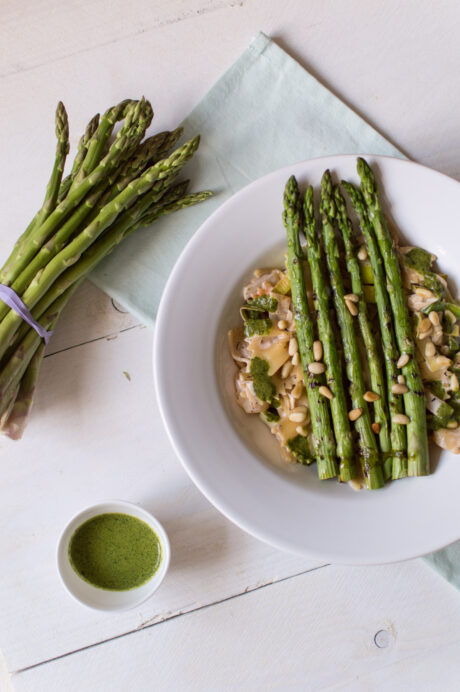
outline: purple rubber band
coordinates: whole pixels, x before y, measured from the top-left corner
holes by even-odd
[[[38,333],[40,337],[44,339],[46,345],[49,341],[53,332],[52,331],[48,331],[36,321],[21,299],[14,290],[7,286],[0,284],[0,299],[18,314]]]

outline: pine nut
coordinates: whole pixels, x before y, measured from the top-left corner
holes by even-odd
[[[295,386],[291,393],[292,393],[292,396],[296,399],[300,398],[301,395],[303,390],[303,382],[299,381]]]
[[[441,353],[446,356],[449,356],[450,352],[449,346],[446,343],[444,346],[443,344],[440,348]]]
[[[392,385],[391,390],[393,394],[404,394],[408,392],[409,390],[406,384],[402,384],[398,383]]]
[[[351,294],[346,294],[344,297],[344,299],[350,301],[354,303],[358,303],[360,299],[358,295],[353,293],[349,293]]]
[[[399,358],[396,365],[397,365],[397,368],[401,368],[405,366],[409,362],[410,358],[409,354],[405,353],[403,353]]]
[[[443,340],[443,335],[442,330],[435,332],[432,338],[433,343],[438,346],[442,344]]]
[[[308,369],[310,373],[319,375],[325,372],[325,366],[323,363],[316,362],[308,364]]]
[[[419,326],[419,333],[422,333],[431,330],[433,325],[430,319],[426,318],[424,318],[420,321]]]
[[[263,282],[262,285],[263,290],[268,292],[269,291],[273,288],[272,284],[267,280]]]
[[[287,360],[282,367],[281,373],[281,377],[282,379],[286,379],[290,374],[292,370],[293,366],[292,362],[289,360]]]
[[[317,340],[313,342],[313,353],[315,361],[321,361],[323,356],[323,349],[321,341]]]
[[[458,422],[454,420],[452,420],[447,423],[447,428],[450,429],[456,429],[458,426]]]
[[[373,431],[375,434],[379,434],[380,430],[380,424],[376,422],[373,422],[371,426]]]
[[[306,414],[304,415],[307,415],[307,410],[306,406],[301,405],[294,408],[292,412],[300,413],[299,412]]]
[[[428,316],[430,321],[432,325],[437,326],[439,326],[440,322],[440,320],[439,315],[437,311],[434,310],[430,312]]]
[[[278,328],[281,330],[282,330],[286,329],[287,325],[287,322],[284,320],[279,320],[277,324]]]
[[[254,271],[254,276],[257,278],[259,278],[263,275],[264,271],[264,270],[259,268]]]
[[[397,376],[397,382],[401,384],[405,384],[406,383],[406,379],[404,375],[401,374]]]
[[[283,332],[277,336],[278,341],[282,342],[290,340],[290,336],[289,333],[285,332]]]
[[[360,247],[357,254],[357,258],[361,261],[363,261],[367,259],[368,255],[366,247],[364,245]]]
[[[436,348],[431,340],[426,341],[425,352],[425,356],[427,357],[431,357],[435,356],[436,352]]]
[[[304,427],[300,426],[297,426],[296,429],[297,434],[298,434],[304,437],[307,437],[307,433]]]
[[[288,352],[291,357],[298,351],[298,343],[296,339],[297,338],[291,338],[289,342]]]
[[[435,297],[433,293],[430,290],[423,287],[417,287],[415,290],[416,295],[420,296],[422,298],[426,299],[430,299]]]
[[[318,391],[321,395],[330,400],[331,400],[335,397],[329,388],[323,385],[319,387]]]
[[[345,303],[348,309],[352,316],[357,316],[358,314],[358,308],[357,308],[355,303],[349,300],[345,299]]]
[[[459,384],[458,379],[456,374],[455,373],[451,375],[450,380],[450,389],[455,392],[458,391],[459,387]]]
[[[404,414],[398,413],[394,414],[392,418],[392,422],[397,424],[406,425],[410,423],[410,421],[409,417]]]
[[[301,412],[292,412],[289,416],[289,420],[293,422],[300,423],[304,422],[306,419],[306,414]]]
[[[299,352],[298,351],[293,355],[292,360],[293,366],[297,366],[299,364],[300,360]]]
[[[364,400],[368,402],[374,402],[380,399],[380,395],[376,394],[376,393],[371,391],[367,391],[363,396]]]
[[[429,337],[432,332],[431,328],[430,330],[420,333],[418,337],[420,339],[418,340],[422,340],[428,337]]]
[[[351,421],[355,421],[361,416],[363,412],[362,408],[358,408],[351,410],[348,414],[349,420]]]

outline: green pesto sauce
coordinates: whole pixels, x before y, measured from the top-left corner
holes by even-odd
[[[410,260],[411,265],[417,270],[422,272],[426,272],[431,270],[432,258],[431,254],[421,248],[412,248],[407,254],[407,256]]]
[[[77,528],[70,540],[68,554],[71,565],[78,575],[87,582],[99,588],[119,591],[133,589],[147,582],[157,570],[161,561],[161,545],[157,536],[147,523],[135,517],[121,513],[104,513],[90,519]]]
[[[256,357],[251,360],[250,367],[250,373],[253,378],[254,391],[258,399],[265,402],[273,403],[276,395],[276,388],[272,380],[268,375],[269,365],[267,361],[259,357]]]
[[[311,464],[313,460],[311,455],[308,440],[305,436],[298,435],[293,438],[289,439],[286,446],[296,459],[300,463],[306,465]]]
[[[269,334],[272,328],[272,321],[268,318],[259,318],[255,319],[251,318],[246,320],[244,328],[244,335],[247,337],[260,336]]]

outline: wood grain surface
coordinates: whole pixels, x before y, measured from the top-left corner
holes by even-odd
[[[420,561],[374,568],[344,568],[325,566],[272,549],[250,537],[224,519],[194,488],[175,457],[158,416],[151,375],[152,334],[88,281],[73,298],[52,339],[40,377],[39,390],[30,425],[21,444],[0,440],[0,649],[0,690],[31,692],[186,690],[457,690],[460,670],[460,601],[458,593]],[[460,73],[458,69],[459,7],[455,0],[366,2],[362,0],[284,0],[139,0],[135,5],[117,0],[4,0],[0,5],[0,152],[2,228],[0,254],[3,258],[40,203],[54,145],[52,119],[56,101],[62,98],[70,113],[72,145],[93,113],[124,97],[145,94],[155,104],[155,130],[177,125],[261,29],[271,36],[325,84],[411,157],[460,179]],[[54,563],[57,537],[72,514],[90,503],[113,497],[135,501],[157,514],[171,536],[173,556],[170,574],[156,596],[134,611],[108,615],[89,611],[71,600],[60,585]]]

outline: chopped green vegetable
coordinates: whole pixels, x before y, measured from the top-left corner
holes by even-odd
[[[278,422],[280,420],[280,416],[274,406],[270,406],[268,409],[261,414],[264,420],[268,423]]]
[[[364,298],[366,303],[376,303],[375,287],[374,285],[370,285],[364,284],[363,287],[363,292]]]
[[[421,284],[425,287],[432,291],[442,299],[445,295],[445,286],[440,280],[436,273],[431,270],[432,260],[432,255],[428,252],[420,248],[414,248],[402,257],[405,265],[417,271],[422,277]]]
[[[453,407],[445,402],[443,402],[438,409],[436,416],[443,424],[442,426],[443,428],[452,417],[454,413]]]
[[[250,308],[246,305],[240,308],[240,314],[243,320],[245,321],[249,320],[253,320],[262,318],[266,318],[266,311],[262,309],[256,308]]]
[[[268,318],[258,318],[256,319],[250,319],[246,320],[244,328],[244,335],[247,337],[251,337],[256,336],[265,335],[269,334],[272,328],[272,321]]]
[[[252,308],[258,308],[264,311],[269,312],[276,312],[278,305],[278,300],[270,295],[262,295],[247,301],[247,305]]]
[[[427,423],[428,429],[432,432],[446,427],[446,421],[432,414],[428,414],[427,417]]]
[[[447,345],[449,349],[450,353],[449,355],[451,356],[457,353],[460,349],[460,337],[456,337],[448,335],[447,340]]]
[[[311,464],[313,460],[310,451],[308,440],[308,438],[301,435],[298,435],[293,438],[289,439],[286,444],[287,448],[295,458],[297,462],[302,464],[307,465]]]
[[[421,311],[427,315],[433,311],[437,311],[437,312],[441,311],[450,310],[456,319],[460,319],[460,306],[453,303],[442,301],[438,301],[426,307]]]
[[[428,389],[436,396],[440,399],[445,400],[447,397],[447,393],[445,389],[443,387],[441,382],[439,381],[432,381],[426,384],[427,388]]]
[[[370,263],[367,260],[366,263],[361,263],[360,265],[361,273],[361,277],[363,284],[368,284],[370,285],[374,284],[374,276],[372,268]]]
[[[279,281],[274,287],[274,292],[284,295],[287,295],[291,290],[291,284],[289,274],[283,273]]]

